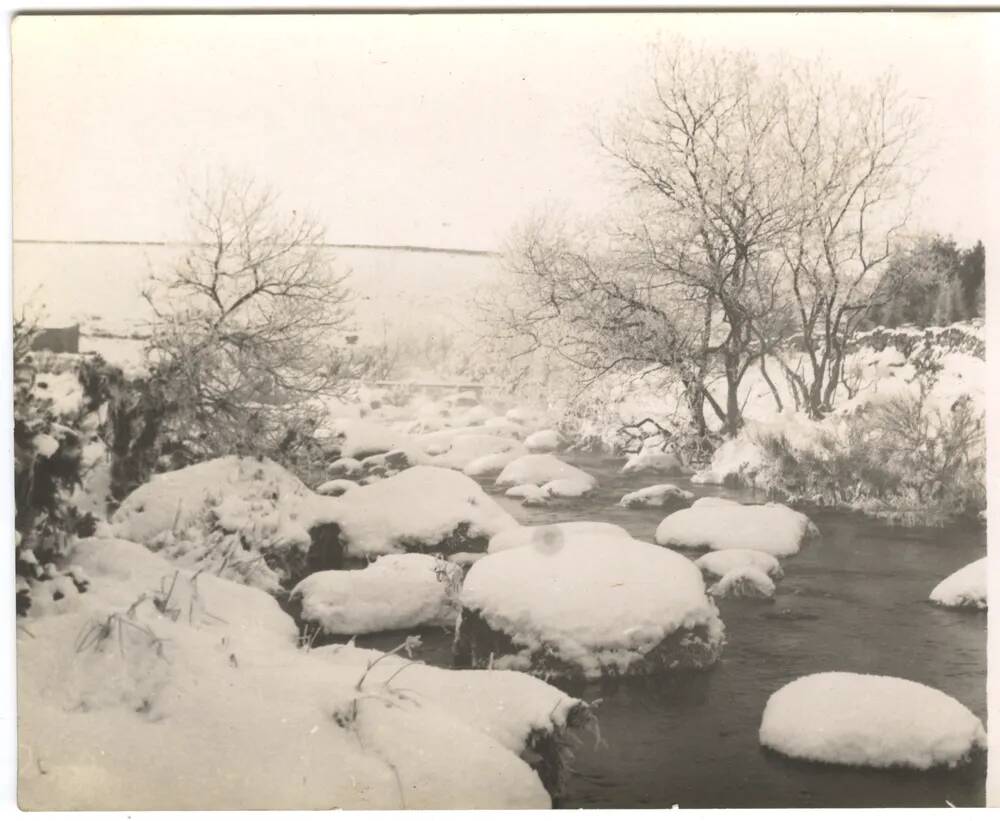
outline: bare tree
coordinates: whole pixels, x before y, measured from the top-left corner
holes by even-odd
[[[784,364],[784,371],[794,392],[811,415],[819,417],[830,410],[845,376],[844,365],[850,342],[866,317],[895,294],[901,280],[888,268],[895,244],[904,225],[915,180],[910,161],[917,127],[916,113],[905,101],[891,78],[883,78],[866,90],[853,89],[814,70],[798,68],[788,75],[780,113],[779,150],[787,154],[781,164],[785,172],[789,213],[796,217],[782,237],[780,260],[797,323],[797,335],[806,359],[804,369]],[[906,275],[905,269],[895,268],[897,274]]]
[[[196,241],[174,271],[163,277],[153,277],[145,295],[155,314],[149,351],[160,375],[169,381],[178,404],[201,430],[213,432],[221,445],[263,447],[269,436],[280,436],[284,420],[316,397],[335,391],[343,374],[337,344],[350,319],[347,273],[337,271],[324,242],[324,230],[316,220],[296,212],[280,213],[274,191],[251,180],[226,176],[217,184],[192,193],[191,218]]]
[[[774,149],[782,112],[780,90],[771,77],[762,76],[750,56],[739,53],[711,54],[676,44],[668,50],[657,52],[652,88],[646,98],[629,109],[607,136],[599,135],[602,146],[622,166],[638,206],[635,217],[617,230],[632,249],[637,260],[655,274],[655,287],[669,297],[676,310],[685,310],[699,318],[702,330],[689,374],[696,405],[702,396],[730,434],[743,424],[738,389],[749,368],[765,354],[757,326],[775,311],[780,292],[779,273],[767,264],[769,253],[789,224],[782,170]],[[707,385],[715,368],[721,369],[724,395],[718,400]]]

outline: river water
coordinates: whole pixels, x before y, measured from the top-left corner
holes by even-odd
[[[929,592],[939,580],[986,553],[985,529],[980,527],[898,528],[845,512],[813,515],[823,537],[781,563],[785,572],[774,601],[723,600],[718,603],[728,632],[721,661],[708,671],[622,679],[590,684],[557,682],[564,691],[591,701],[601,699],[597,712],[603,742],[598,748],[587,738],[579,747],[561,807],[616,808],[686,807],[690,808],[916,806],[984,806],[986,755],[955,769],[940,768],[927,772],[854,768],[797,762],[762,749],[756,740],[761,715],[769,695],[796,677],[827,670],[890,675],[915,680],[949,693],[986,722],[986,613],[939,609],[927,602]],[[624,477],[617,472],[622,460],[579,458],[571,460],[600,480],[600,491],[582,500],[566,500],[547,508],[527,508],[498,494],[496,498],[524,525],[576,520],[604,521],[622,525],[636,538],[650,542],[664,512],[655,510],[626,510],[616,505],[624,493],[664,480],[649,475]],[[424,631],[426,662],[450,664],[450,637],[439,631]],[[720,495],[753,502],[753,493],[689,485],[685,480],[669,480],[700,495]],[[393,638],[386,636],[365,644],[385,647]]]

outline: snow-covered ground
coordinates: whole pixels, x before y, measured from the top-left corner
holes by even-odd
[[[296,646],[297,627],[267,593],[208,574],[192,574],[137,544],[120,540],[81,540],[72,556],[91,581],[88,591],[53,603],[52,610],[23,618],[19,632],[20,803],[23,808],[57,810],[353,808],[542,808],[551,801],[537,774],[520,758],[532,732],[562,729],[577,702],[548,685],[517,673],[482,671],[472,674],[405,666],[406,660],[348,648],[309,652]]]

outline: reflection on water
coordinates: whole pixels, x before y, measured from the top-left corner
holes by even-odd
[[[986,614],[945,610],[931,606],[926,599],[933,586],[952,571],[986,554],[985,532],[981,528],[913,529],[891,528],[853,514],[824,513],[813,517],[824,537],[781,563],[785,571],[774,602],[721,600],[720,609],[727,628],[727,645],[720,663],[710,671],[592,683],[559,683],[567,692],[590,700],[602,699],[598,711],[604,745],[597,749],[585,741],[574,762],[574,773],[561,807],[652,807],[911,806],[982,806],[985,802],[985,754],[963,767],[925,772],[838,767],[795,761],[764,750],[756,741],[760,717],[768,696],[790,680],[811,673],[834,670],[892,675],[916,680],[952,695],[981,718],[986,719]],[[618,476],[616,461],[574,460],[601,480],[600,492],[584,500],[569,500],[549,508],[525,508],[512,500],[496,497],[525,525],[584,519],[619,523],[636,537],[650,542],[663,512],[616,507],[622,494],[662,479]],[[450,637],[442,631],[425,631],[425,661],[444,665],[450,662]],[[752,494],[694,487],[681,480],[676,483],[697,493],[752,499]],[[388,635],[368,644],[390,647]]]

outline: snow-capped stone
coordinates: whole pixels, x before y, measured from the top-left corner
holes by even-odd
[[[708,589],[708,593],[717,598],[758,598],[769,599],[774,597],[775,591],[775,584],[766,572],[750,565],[745,565],[729,571]]]
[[[806,540],[818,534],[818,529],[805,515],[780,504],[748,505],[716,500],[702,505],[699,499],[692,507],[670,514],[658,526],[655,537],[657,543],[665,546],[692,549],[706,548],[710,550],[743,549],[756,550],[780,557],[794,555]]]
[[[353,481],[348,479],[333,479],[321,484],[316,488],[316,492],[321,495],[333,497],[338,497],[355,488],[360,487],[359,483]]]
[[[913,681],[892,677],[841,672],[825,672],[800,678],[784,686],[770,697],[764,710],[759,733],[760,743],[788,756],[835,764],[876,767],[900,766],[924,769],[939,765],[954,765],[963,761],[977,748],[985,748],[987,739],[981,721],[960,702],[940,691]]]
[[[728,550],[710,551],[695,560],[695,564],[707,575],[717,577],[722,577],[734,570],[746,567],[756,568],[775,580],[783,578],[783,571],[777,558],[770,554],[761,551],[742,549],[726,549]]]
[[[331,421],[328,425],[329,434],[340,447],[341,456],[358,459],[362,459],[372,455],[386,453],[393,450],[412,446],[412,439],[406,434],[381,424],[366,420],[343,417]]]
[[[462,570],[456,563],[421,554],[385,555],[361,570],[331,570],[312,574],[299,583],[292,591],[290,601],[292,608],[300,608],[300,621],[318,626],[324,633],[332,635],[353,635],[416,627],[422,625],[443,625],[453,623],[458,613],[455,597],[461,584]]]
[[[506,530],[491,538],[487,549],[490,554],[520,547],[541,545],[550,548],[561,547],[569,538],[594,538],[621,539],[628,538],[630,534],[623,527],[605,522],[574,521],[544,525],[519,526]]]
[[[58,451],[59,447],[59,441],[54,437],[45,433],[38,433],[33,438],[32,443],[37,453],[44,458],[50,457]]]
[[[643,488],[639,490],[625,494],[620,501],[621,506],[627,508],[658,508],[690,501],[694,498],[694,494],[683,490],[672,484],[658,484]]]
[[[455,651],[460,664],[527,670],[543,675],[586,676],[641,674],[676,667],[705,667],[717,661],[725,632],[716,608],[706,596],[700,572],[691,561],[677,553],[589,526],[574,534],[551,527],[552,539],[533,537],[530,546],[493,552],[470,568],[461,595],[462,613]]]
[[[540,489],[545,497],[533,497],[534,501],[544,498],[574,498],[586,495],[596,489],[596,481],[590,476],[555,479],[543,484]]]
[[[292,474],[271,460],[227,456],[154,476],[124,499],[111,520],[114,536],[164,550],[169,557],[180,563],[204,568],[267,590],[275,590],[282,583],[293,583],[304,575],[308,554],[318,528],[331,523],[340,501],[316,494]]]
[[[406,552],[435,552],[448,553],[478,549],[485,546],[489,538],[500,532],[517,526],[517,522],[483,491],[475,481],[457,471],[431,466],[416,466],[374,484],[364,486],[339,499],[334,519],[340,528],[340,536],[349,554],[358,556]]]
[[[364,468],[362,464],[358,459],[343,457],[332,462],[328,469],[328,475],[334,478],[347,478],[361,476],[364,472]]]
[[[502,454],[511,454],[511,459],[527,452],[521,443],[511,438],[479,433],[461,433],[455,434],[445,431],[439,433],[429,434],[420,438],[419,442],[434,451],[428,462],[436,466],[462,470],[471,462],[490,456]]]
[[[524,443],[528,450],[532,452],[541,453],[550,452],[559,450],[562,444],[562,438],[558,431],[551,429],[544,429],[533,433],[526,438]]]
[[[496,480],[497,486],[509,486],[525,484],[534,484],[542,486],[555,480],[572,479],[579,481],[576,487],[586,486],[590,489],[596,488],[597,482],[593,476],[548,454],[530,454],[514,460],[507,465]]]
[[[987,609],[987,589],[988,559],[984,557],[963,567],[939,583],[930,594],[930,601],[945,607],[983,609]]]
[[[621,469],[621,474],[634,474],[648,471],[672,474],[682,474],[688,472],[676,454],[653,449],[645,449],[630,456]]]

